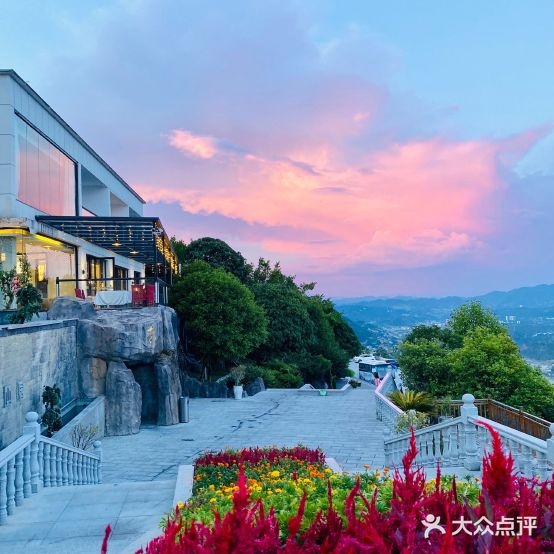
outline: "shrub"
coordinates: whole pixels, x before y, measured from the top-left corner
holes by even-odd
[[[391,392],[388,396],[391,401],[403,411],[414,410],[427,413],[433,410],[434,406],[434,402],[432,397],[429,393],[421,392],[416,392],[408,390],[404,392],[398,391]]]
[[[49,438],[62,427],[61,410],[61,392],[55,383],[52,387],[48,386],[45,386],[42,394],[42,400],[45,407],[45,411],[41,419],[41,423],[45,424],[47,427],[46,433]]]
[[[42,303],[42,295],[36,287],[30,283],[26,283],[19,288],[16,293],[16,298],[17,310],[11,319],[11,323],[23,323],[31,320],[33,316],[39,313]]]
[[[296,365],[294,364],[287,363],[281,360],[273,360],[266,365],[267,373],[264,380],[267,387],[272,388],[297,388],[301,386],[303,382],[301,375]]]
[[[421,412],[417,412],[414,410],[409,410],[398,416],[396,421],[395,428],[396,433],[401,433],[408,432],[412,428],[415,430],[425,427],[429,425],[429,415]]]
[[[92,446],[96,439],[98,435],[99,431],[99,427],[94,425],[87,425],[77,424],[73,429],[71,433],[71,437],[72,445],[77,448],[84,450],[88,449]]]

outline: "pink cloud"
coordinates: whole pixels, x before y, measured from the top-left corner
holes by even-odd
[[[179,129],[175,129],[170,132],[168,139],[170,145],[187,155],[194,157],[205,159],[213,158],[218,152],[217,142],[213,137],[196,135],[186,130]]]
[[[286,158],[272,159],[259,154],[231,154],[225,158],[228,178],[222,183],[210,183],[209,187],[190,186],[179,188],[138,186],[141,193],[150,201],[179,202],[184,211],[199,214],[216,214],[267,227],[285,226],[295,230],[294,234],[281,238],[259,236],[257,241],[263,253],[275,259],[288,260],[290,270],[297,271],[308,264],[318,272],[334,271],[360,263],[368,263],[384,267],[417,267],[442,262],[465,254],[478,253],[491,235],[498,231],[495,221],[498,196],[506,188],[498,164],[503,152],[517,150],[520,157],[533,143],[527,135],[510,139],[507,149],[505,141],[481,140],[456,141],[438,138],[405,142],[365,154],[354,162],[346,161],[339,144],[315,142],[302,148],[292,147]],[[309,172],[303,164],[311,164]]]

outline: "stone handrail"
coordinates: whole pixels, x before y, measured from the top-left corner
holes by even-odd
[[[26,421],[22,436],[0,452],[0,525],[6,523],[8,516],[13,514],[16,507],[22,504],[24,499],[39,491],[43,487],[92,484],[101,483],[101,463],[102,457],[100,440],[94,443],[95,453],[91,453],[54,440],[41,436],[37,412],[28,412],[25,417]]]
[[[376,418],[386,424],[389,429],[394,430],[398,416],[404,413],[401,409],[389,400],[387,394],[396,390],[395,383],[394,384],[392,373],[388,372],[383,379],[378,385],[375,390]]]
[[[461,465],[464,458],[464,452],[465,444],[463,438],[462,421],[459,417],[438,424],[420,429],[414,432],[418,453],[415,461],[417,465],[430,466],[435,466],[438,459],[443,466],[447,465],[451,466]],[[386,430],[384,444],[386,465],[390,467],[401,467],[402,458],[408,449],[412,433],[405,433],[392,437],[390,431]]]
[[[514,469],[524,476],[528,477],[537,476],[544,479],[551,473],[554,465],[554,423],[550,427],[551,437],[545,441],[480,416],[474,403],[475,398],[470,394],[464,394],[459,417],[415,431],[414,434],[418,451],[416,463],[425,466],[436,466],[438,461],[442,467],[461,466],[470,471],[480,470],[484,454],[491,451],[491,434],[481,423],[486,423],[498,432],[502,439],[504,450],[510,452],[514,460]],[[407,433],[392,437],[389,430],[386,430],[384,444],[386,464],[392,467],[400,467],[402,457],[408,448],[411,434]]]

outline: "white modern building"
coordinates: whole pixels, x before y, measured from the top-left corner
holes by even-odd
[[[26,255],[32,266],[34,283],[46,299],[50,299],[60,294],[73,295],[75,288],[83,288],[91,295],[100,288],[128,289],[132,281],[146,278],[168,282],[177,270],[177,260],[159,218],[143,217],[144,200],[13,70],[0,70],[0,261],[4,270],[16,266],[22,255]]]

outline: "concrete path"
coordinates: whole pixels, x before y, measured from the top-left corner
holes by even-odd
[[[351,471],[364,470],[363,465],[384,466],[383,441],[383,423],[376,421],[373,388],[365,384],[360,388],[343,393],[321,396],[288,390],[270,390],[242,400],[194,399],[190,401],[190,422],[168,427],[143,427],[138,435],[122,437],[104,437],[103,445],[103,485],[65,487],[46,489],[26,500],[0,529],[0,552],[12,554],[39,552],[46,554],[86,554],[99,552],[106,525],[110,523],[113,530],[109,548],[109,554],[125,554],[133,552],[159,533],[158,525],[162,517],[171,509],[178,465],[191,464],[203,451],[252,446],[293,446],[299,443],[309,447],[321,447],[327,457],[333,457],[345,469]]]
[[[384,466],[383,439],[384,425],[375,419],[375,407],[373,389],[366,386],[340,394],[324,396],[273,389],[242,400],[226,399],[190,399],[190,422],[173,426],[144,428],[137,435],[121,437],[106,437],[103,441],[103,468],[104,482],[139,481],[175,478],[179,464],[191,464],[205,450],[277,445],[292,446],[300,443],[306,446],[322,448],[327,456],[332,457],[347,471],[363,470],[363,465]]]

